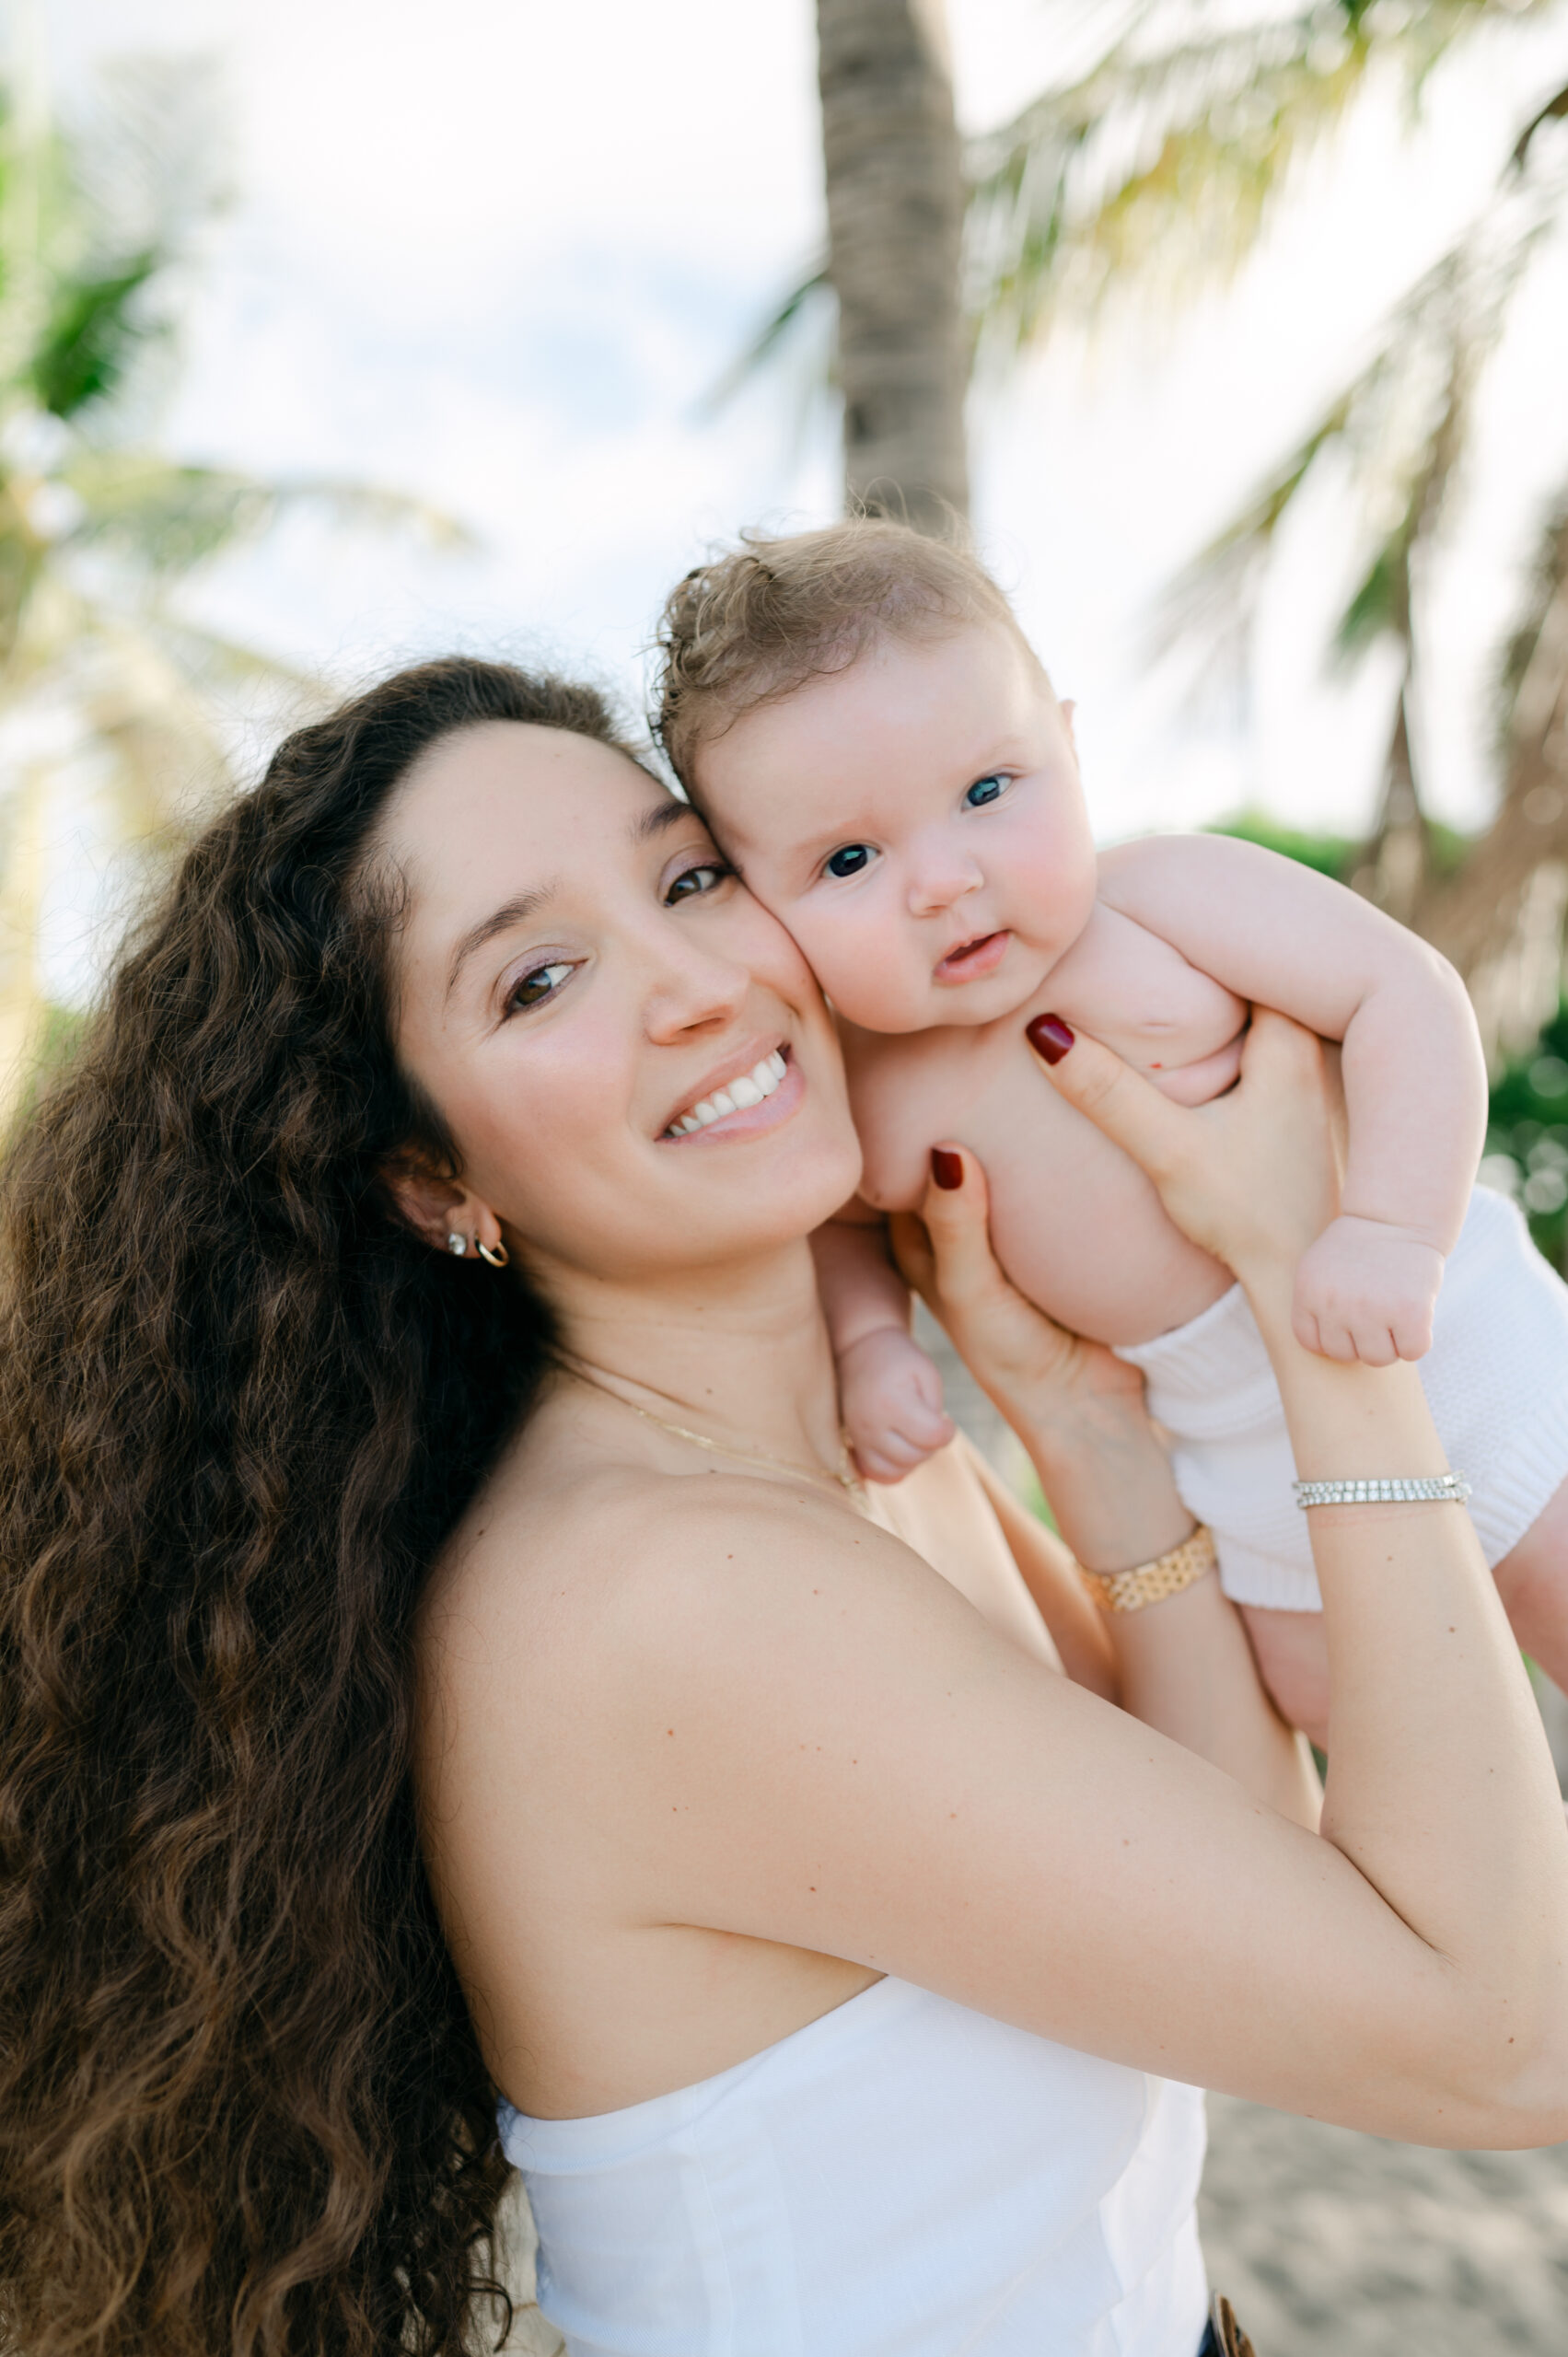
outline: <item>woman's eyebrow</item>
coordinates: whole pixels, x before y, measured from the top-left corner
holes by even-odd
[[[516,925],[524,923],[555,895],[554,883],[513,897],[467,931],[456,945],[448,971],[447,994],[449,998],[468,958],[495,936]],[[646,808],[633,820],[630,831],[634,844],[656,836],[682,819],[695,816],[690,806],[672,795]]]
[[[448,999],[469,958],[498,935],[518,924],[524,923],[554,896],[554,884],[515,896],[465,932],[456,946],[449,967],[447,992]]]
[[[657,836],[684,819],[696,817],[691,805],[669,795],[659,802],[644,810],[633,823],[630,832],[634,846]]]

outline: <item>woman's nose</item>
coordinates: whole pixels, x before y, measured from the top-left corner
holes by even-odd
[[[751,978],[745,967],[684,942],[668,946],[648,978],[645,1021],[649,1039],[661,1045],[694,1031],[732,1022],[745,1002]]]

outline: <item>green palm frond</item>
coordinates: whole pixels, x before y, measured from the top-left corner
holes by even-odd
[[[236,691],[299,711],[318,688],[287,665],[205,631],[181,610],[180,589],[201,567],[261,534],[285,515],[313,512],[340,526],[416,531],[431,546],[462,546],[470,536],[426,504],[377,486],[326,478],[256,479],[240,470],[179,462],[157,450],[147,394],[157,389],[148,360],[173,352],[185,261],[220,201],[207,82],[187,67],[143,66],[122,70],[103,110],[66,136],[49,123],[38,91],[0,92],[0,719],[10,727],[0,780],[0,1115],[21,1086],[48,1022],[39,935],[63,777],[89,778],[95,841],[131,866],[161,861],[215,797],[232,791]],[[57,749],[29,754],[34,738]]]
[[[1528,164],[1531,149],[1537,135],[1548,122],[1568,119],[1568,83],[1549,98],[1527,122],[1520,133],[1510,159],[1516,171],[1525,169]]]
[[[1181,298],[1225,279],[1246,259],[1299,164],[1342,122],[1376,68],[1396,74],[1412,100],[1439,58],[1481,23],[1530,14],[1502,0],[1416,0],[1386,6],[1343,1],[1193,35],[1191,10],[1146,12],[1081,79],[1039,97],[1011,122],[972,145],[969,303],[983,346],[1003,355],[1018,351],[1061,316],[1093,318],[1109,299]]]
[[[433,545],[453,548],[471,544],[471,536],[453,519],[420,501],[384,489],[324,478],[259,480],[242,472],[172,463],[152,452],[83,446],[60,468],[58,481],[79,504],[68,542],[133,563],[151,576],[185,573],[222,552],[262,534],[285,513],[315,507],[336,523],[383,529],[411,528]]]
[[[714,414],[770,364],[776,363],[788,348],[821,328],[833,310],[833,296],[825,259],[813,263],[792,282],[743,348],[703,398],[699,407],[700,414]],[[832,374],[830,361],[823,370],[824,380]]]
[[[1556,215],[1556,191],[1509,186],[1498,192],[1459,239],[1421,278],[1387,318],[1370,356],[1239,512],[1168,586],[1150,620],[1149,648],[1157,656],[1188,640],[1232,649],[1246,633],[1258,587],[1283,524],[1308,484],[1330,459],[1342,466],[1374,533],[1357,581],[1334,631],[1334,653],[1353,663],[1384,634],[1411,637],[1411,570],[1439,529],[1464,452],[1476,387],[1515,290]]]
[[[24,105],[6,104],[0,130],[0,295],[6,316],[0,341],[0,372],[47,413],[73,421],[121,401],[140,360],[168,341],[172,323],[168,277],[223,201],[215,153],[209,72],[190,62],[141,60],[112,67],[95,104],[69,140],[42,118],[37,93]]]
[[[1149,659],[1156,661],[1188,641],[1205,648],[1220,662],[1234,655],[1249,621],[1256,591],[1284,519],[1322,455],[1341,444],[1361,388],[1358,382],[1342,392],[1237,513],[1164,589],[1149,619],[1146,634]]]
[[[1547,667],[1554,666],[1559,674],[1568,672],[1568,490],[1566,486],[1547,508],[1533,559],[1522,586],[1517,617],[1504,644],[1498,666],[1497,726],[1501,749],[1505,760],[1521,730],[1539,724],[1527,685]]]
[[[1410,628],[1410,579],[1411,531],[1409,514],[1400,517],[1399,528],[1375,552],[1366,572],[1335,625],[1332,643],[1334,654],[1346,663],[1353,662],[1387,633],[1408,638]]]
[[[160,256],[148,250],[103,273],[93,273],[60,284],[52,311],[28,367],[28,382],[41,409],[64,420],[117,391],[148,332],[134,316],[134,302],[160,266]]]

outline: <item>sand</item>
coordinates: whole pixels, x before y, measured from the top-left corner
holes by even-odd
[[[1568,2145],[1526,2154],[1448,2154],[1392,2143],[1267,2110],[1226,2096],[1210,2096],[1211,2148],[1200,2207],[1202,2236],[1212,2282],[1228,2293],[1260,2357],[1490,2357],[1505,2351],[1560,2357],[1568,2351]]]

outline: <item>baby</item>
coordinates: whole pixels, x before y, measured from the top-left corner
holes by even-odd
[[[909,1333],[909,1304],[878,1233],[885,1213],[921,1203],[935,1143],[965,1144],[985,1167],[995,1250],[1014,1282],[1049,1315],[1141,1367],[1187,1504],[1215,1533],[1225,1589],[1243,1606],[1264,1674],[1288,1715],[1321,1735],[1328,1673],[1316,1585],[1281,1407],[1261,1339],[1230,1275],[1173,1227],[1144,1175],[1045,1083],[1024,1035],[1028,1024],[1048,1058],[1081,1027],[1113,1048],[1180,1104],[1206,1102],[1235,1082],[1251,1001],[1280,1009],[1342,1046],[1349,1133],[1342,1212],[1299,1264],[1294,1321],[1304,1346],[1376,1365],[1417,1358],[1451,1465],[1474,1483],[1470,1512],[1522,1640],[1561,1682],[1568,1682],[1568,1291],[1536,1253],[1511,1202],[1471,1187],[1486,1120],[1486,1078],[1473,1018],[1458,977],[1429,946],[1345,888],[1260,847],[1215,836],[1156,837],[1096,855],[1070,723],[1001,592],[970,555],[886,522],[861,520],[782,540],[759,538],[687,577],[665,612],[660,735],[679,777],[748,887],[796,937],[839,1016],[865,1167],[862,1190],[819,1252],[846,1423],[863,1469],[895,1481],[949,1435],[936,1371]]]

